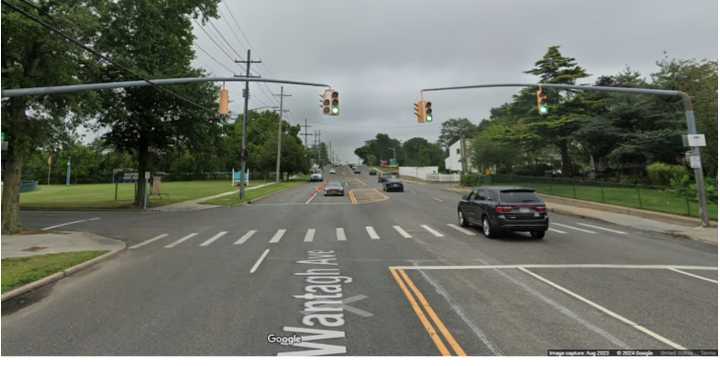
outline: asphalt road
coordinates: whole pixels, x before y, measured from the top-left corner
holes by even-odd
[[[352,194],[336,198],[314,194],[320,183],[304,185],[242,207],[186,212],[22,212],[25,226],[40,228],[81,221],[54,229],[87,231],[126,241],[132,247],[118,258],[2,305],[2,355],[257,355],[298,354],[400,355],[544,355],[550,349],[718,349],[717,247],[574,217],[551,214],[552,230],[541,242],[518,233],[493,240],[484,238],[478,229],[462,230],[455,226],[458,195],[438,185],[407,182],[404,193],[385,193],[365,168],[358,176],[345,167],[326,179],[344,181]],[[279,344],[272,336],[304,336],[303,343]]]

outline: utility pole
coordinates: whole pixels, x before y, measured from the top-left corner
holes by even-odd
[[[467,167],[466,164],[466,154],[465,139],[464,135],[462,135],[460,140],[461,146],[460,150],[461,154],[461,174],[460,179],[461,185],[464,180],[464,175],[465,177]]]
[[[280,94],[272,94],[275,96],[279,96],[280,98],[279,123],[278,121],[278,135],[276,165],[276,173],[275,182],[278,183],[280,182],[281,152],[282,138],[282,133],[283,111],[284,113],[283,107],[283,103],[284,97],[293,96],[289,94],[284,94],[284,86],[281,86],[280,90]]]
[[[243,113],[242,138],[241,149],[241,182],[239,192],[240,199],[244,199],[245,195],[246,170],[247,162],[247,136],[248,114],[248,107],[250,94],[249,89],[249,80],[245,80],[245,87],[243,91],[244,102]],[[246,60],[236,60],[235,63],[245,63],[246,67],[245,75],[240,76],[236,75],[234,77],[242,77],[251,78],[251,64],[262,62],[259,60],[251,60],[251,50],[248,48]]]
[[[300,134],[304,136],[304,143],[306,147],[308,147],[307,136],[311,135],[313,134],[308,133],[308,127],[311,127],[311,125],[308,125],[307,120],[307,118],[305,118],[304,125],[304,133]]]
[[[71,168],[71,158],[69,157],[67,162],[66,181],[66,185],[70,186]]]
[[[321,152],[321,134],[319,130],[316,131],[317,141],[317,154],[318,164],[322,169]]]

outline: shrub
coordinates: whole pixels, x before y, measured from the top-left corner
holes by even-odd
[[[672,165],[660,162],[656,162],[647,166],[646,170],[648,177],[653,185],[666,186],[670,186],[674,182],[676,183],[689,179],[687,168],[682,165]]]

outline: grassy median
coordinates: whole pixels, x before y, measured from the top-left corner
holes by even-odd
[[[21,208],[40,209],[87,209],[110,208],[128,208],[133,207],[133,200],[135,187],[134,183],[124,183],[118,184],[118,199],[115,201],[115,185],[111,183],[104,184],[79,184],[67,186],[63,185],[40,185],[38,190],[21,194],[20,204]],[[149,202],[151,207],[155,207],[214,195],[235,190],[227,180],[219,180],[215,181],[194,181],[162,182],[161,187],[162,196],[151,196]],[[251,181],[250,186],[266,183],[263,181]]]
[[[71,252],[50,254],[16,258],[10,258],[2,259],[2,269],[1,292],[5,292],[43,278],[99,256],[108,251],[80,251],[78,252]]]
[[[277,192],[287,190],[303,184],[308,184],[304,181],[292,181],[288,182],[284,182],[270,185],[260,188],[252,190],[246,192],[246,196],[242,201],[238,195],[230,195],[210,200],[202,203],[232,207],[242,205],[250,201],[259,199]]]

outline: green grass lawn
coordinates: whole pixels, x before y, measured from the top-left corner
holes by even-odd
[[[80,184],[68,186],[62,185],[40,185],[36,191],[21,194],[20,202],[21,208],[48,209],[77,209],[110,208],[132,208],[135,184],[131,183],[124,183],[118,184],[118,199],[115,201],[115,185],[111,183],[104,184]],[[234,190],[229,181],[223,180],[215,181],[198,181],[164,182],[161,185],[162,196],[150,196],[149,203],[151,207],[155,207],[214,195]],[[251,181],[250,186],[266,183],[263,181]]]
[[[627,187],[623,186],[578,185],[544,182],[527,182],[519,180],[515,181],[500,182],[496,181],[494,183],[510,184],[530,187],[535,189],[540,193],[557,196],[604,203],[634,208],[638,208],[667,213],[696,217],[698,216],[698,203],[694,200],[688,200],[674,192],[660,189]],[[718,215],[717,202],[708,202],[708,210],[710,218],[717,220]]]
[[[79,252],[72,252],[40,255],[27,257],[2,259],[2,270],[1,291],[4,292],[64,270],[76,265],[92,259],[107,252],[108,251],[81,251]]]
[[[246,192],[246,198],[241,201],[238,195],[231,195],[213,199],[202,203],[232,207],[244,204],[250,200],[255,200],[277,192],[289,189],[304,184],[308,183],[304,181],[292,181],[288,182],[283,182],[252,190]]]

